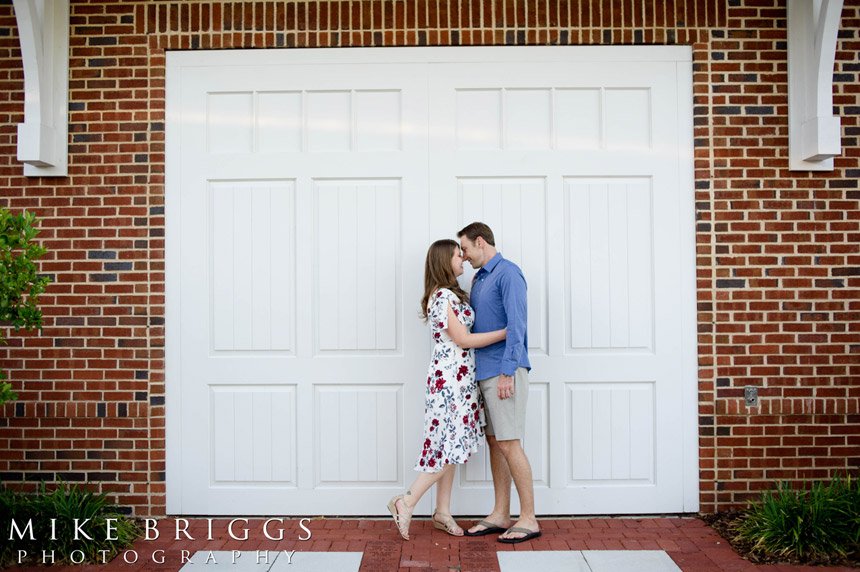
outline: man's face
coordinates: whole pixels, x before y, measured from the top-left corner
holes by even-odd
[[[477,269],[482,267],[484,263],[483,256],[483,252],[480,246],[484,242],[480,236],[476,238],[475,242],[473,242],[465,235],[460,238],[460,243],[464,258],[470,263],[473,268]]]

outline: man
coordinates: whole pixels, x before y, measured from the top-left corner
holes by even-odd
[[[495,497],[495,504],[491,514],[464,533],[472,537],[505,531],[499,537],[500,543],[518,543],[541,536],[534,509],[534,493],[531,468],[522,445],[528,394],[528,372],[530,368],[527,345],[527,288],[525,279],[518,265],[503,258],[496,250],[493,232],[485,223],[473,222],[458,232],[463,255],[477,271],[473,279],[470,301],[476,313],[472,332],[478,333],[507,328],[507,336],[504,341],[476,350],[476,374],[485,402],[487,422],[486,433],[489,447]],[[510,523],[511,484],[512,478],[519,496],[521,509],[519,519],[511,528]]]

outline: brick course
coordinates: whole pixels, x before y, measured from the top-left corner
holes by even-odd
[[[91,481],[135,515],[164,515],[164,130],[165,50],[177,49],[450,45],[681,44],[693,46],[701,509],[704,513],[736,506],[778,480],[803,481],[857,468],[860,463],[860,153],[860,80],[860,0],[845,0],[834,72],[834,110],[842,118],[843,150],[831,173],[788,172],[786,3],[774,0],[600,1],[407,0],[319,2],[71,0],[69,139],[69,178],[25,178],[16,157],[16,124],[23,121],[23,73],[14,12],[8,1],[0,10],[0,205],[34,211],[42,218],[42,238],[49,250],[41,269],[55,279],[43,299],[45,326],[42,334],[14,334],[0,353],[0,367],[7,371],[21,399],[4,406],[0,420],[0,482],[32,490],[38,480]],[[744,406],[743,387],[759,387],[759,407]]]

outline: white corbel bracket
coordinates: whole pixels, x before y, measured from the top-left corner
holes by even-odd
[[[844,0],[788,0],[788,32],[789,170],[810,171],[824,171],[833,170],[833,158],[841,153],[841,119],[833,114],[833,73],[838,30]]]
[[[24,176],[66,176],[68,172],[68,102],[69,0],[13,0],[21,47],[25,82],[24,122],[18,125],[17,159],[24,162]]]

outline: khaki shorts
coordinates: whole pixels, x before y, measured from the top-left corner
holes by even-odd
[[[503,400],[499,399],[497,389],[499,376],[492,377],[478,382],[485,402],[487,424],[485,428],[485,434],[494,436],[499,441],[523,439],[528,395],[528,370],[524,368],[517,368],[514,377],[514,393],[512,397]]]

